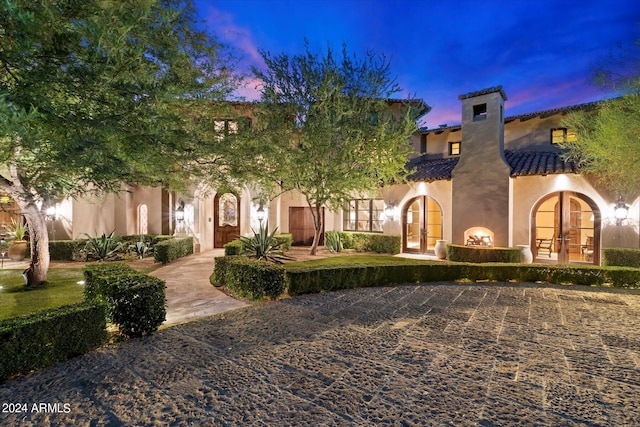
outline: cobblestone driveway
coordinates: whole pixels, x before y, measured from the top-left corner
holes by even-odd
[[[0,386],[0,403],[60,403],[61,413],[32,412],[0,415],[1,426],[39,425],[205,425],[312,426],[337,425],[550,425],[640,425],[640,294],[636,291],[613,291],[526,285],[431,284],[335,292],[255,305],[209,319],[165,329],[155,335],[91,353]]]

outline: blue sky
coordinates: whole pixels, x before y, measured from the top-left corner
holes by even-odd
[[[248,70],[250,65],[264,66],[257,49],[263,49],[275,54],[295,54],[304,51],[304,38],[308,39],[313,50],[325,50],[329,46],[339,49],[345,41],[349,50],[356,53],[372,49],[385,54],[390,60],[393,74],[404,91],[398,97],[412,95],[425,100],[433,109],[419,124],[430,127],[459,123],[461,106],[457,95],[501,84],[509,98],[505,105],[507,116],[599,100],[609,95],[590,83],[590,70],[600,60],[616,50],[619,44],[629,45],[640,39],[640,0],[287,0],[197,0],[196,5],[208,28],[242,56],[240,67]],[[250,101],[259,98],[253,81],[238,93]]]

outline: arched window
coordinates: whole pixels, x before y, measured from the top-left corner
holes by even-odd
[[[138,234],[148,234],[148,208],[146,204],[140,204],[138,207]]]

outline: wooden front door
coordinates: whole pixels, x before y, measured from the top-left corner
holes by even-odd
[[[310,207],[289,207],[289,229],[292,236],[292,245],[299,246],[311,246],[314,238],[315,230],[313,219]],[[319,244],[320,245],[324,245],[324,208],[322,208],[321,213],[323,221],[323,226]]]
[[[226,193],[221,195],[217,194],[214,199],[214,248],[222,248],[227,243],[238,238],[240,234],[240,200],[234,193]]]

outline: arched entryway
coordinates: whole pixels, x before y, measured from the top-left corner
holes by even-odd
[[[222,194],[217,194],[214,198],[214,248],[222,248],[226,244],[237,238],[240,234],[240,199],[234,193],[226,193]]]
[[[440,205],[432,198],[428,196],[418,196],[408,201],[402,210],[403,252],[424,253],[433,253],[436,241],[442,239],[442,211]]]
[[[531,220],[531,245],[535,262],[564,264],[579,263],[600,264],[600,245],[601,215],[597,206],[593,200],[583,194],[567,191],[563,191],[550,194],[541,199],[533,208]]]

